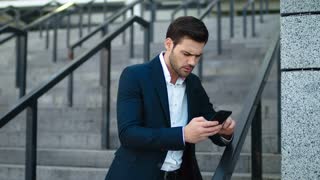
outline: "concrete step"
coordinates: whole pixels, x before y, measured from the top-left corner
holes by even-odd
[[[99,133],[61,133],[47,132],[49,133],[43,132],[39,132],[38,135],[38,147],[41,148],[55,148],[78,149],[97,149],[101,148],[101,134]],[[0,132],[0,147],[24,147],[25,145],[26,133],[22,131],[23,132]]]
[[[52,166],[71,167],[94,168],[108,168],[111,164],[114,157],[114,151],[108,150],[96,150],[62,149],[39,149],[37,155],[38,156],[37,161],[38,165],[43,166]],[[10,164],[15,165],[24,164],[24,148],[0,148],[0,164]],[[218,164],[222,153],[197,152],[196,154],[198,161],[199,166],[201,171],[206,172],[213,172]],[[280,173],[280,164],[281,158],[279,154],[268,154],[264,153],[263,156],[263,173]],[[247,173],[251,172],[251,154],[247,153],[241,153],[240,157],[238,161],[234,173]],[[10,157],[17,157],[14,159],[8,157]]]
[[[87,168],[71,167],[49,166],[37,166],[37,179],[42,180],[53,180],[57,179],[62,180],[99,180],[104,179],[108,169],[104,168]],[[0,164],[0,178],[4,178],[7,180],[19,180],[24,177],[24,166],[20,165],[12,165]],[[231,180],[251,180],[251,174],[247,173],[234,173]],[[263,180],[280,180],[281,178],[279,174],[263,174]],[[211,180],[212,176],[213,176],[213,172],[202,172],[203,180]]]

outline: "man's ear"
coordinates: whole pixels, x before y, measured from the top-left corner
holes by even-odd
[[[174,45],[172,39],[170,38],[166,38],[164,42],[164,45],[167,51],[170,52],[171,52],[172,49]]]

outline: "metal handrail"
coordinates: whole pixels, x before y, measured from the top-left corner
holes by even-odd
[[[248,0],[244,6],[243,7],[243,13],[242,11],[243,17],[243,36],[246,37],[247,35],[247,12],[250,5],[251,5],[251,11],[252,23],[251,21],[252,25],[252,36],[254,37],[256,36],[255,31],[255,0]]]
[[[102,24],[91,32],[76,42],[72,44],[69,48],[69,50],[68,54],[69,60],[73,60],[74,56],[74,49],[80,46],[86,41],[93,36],[99,32],[102,32],[103,36],[106,32],[107,26],[118,18],[123,15],[126,15],[127,10],[131,10],[131,14],[133,15],[133,8],[137,5],[144,2],[143,0],[138,0],[129,4],[110,17]],[[73,104],[73,77],[71,73],[68,85],[68,105],[71,107]],[[133,38],[133,27],[131,27],[130,30],[130,47],[129,49],[130,53],[130,57],[132,58],[134,53]]]
[[[8,12],[9,11],[13,11],[14,13],[14,17],[6,22],[2,24],[3,25],[1,26],[6,25],[10,23],[15,22],[17,24],[20,18],[20,14],[17,8],[16,8],[12,6],[9,6],[5,9],[1,10],[0,14],[4,14]]]
[[[243,106],[244,107],[237,122],[237,127],[235,130],[233,139],[232,143],[227,146],[224,151],[221,159],[217,167],[214,175],[212,180],[229,180],[231,177],[234,170],[248,132],[251,124],[258,124],[259,133],[260,139],[256,139],[251,143],[256,145],[252,148],[258,148],[258,151],[252,152],[251,156],[253,160],[252,167],[252,173],[256,176],[251,179],[261,179],[261,160],[262,162],[261,153],[261,98],[264,87],[269,76],[272,64],[275,60],[275,55],[279,56],[280,46],[280,37],[278,34],[273,40],[263,60],[263,63],[256,79],[252,85],[249,93],[246,98],[245,102]],[[260,162],[256,162],[257,159]],[[251,128],[254,130],[254,127]]]
[[[67,3],[54,10],[54,11],[43,16],[39,18],[27,25],[21,28],[22,31],[27,31],[33,28],[41,23],[43,23],[47,21],[53,17],[54,16],[65,11],[69,8],[73,6],[75,4],[74,3],[69,3],[71,2]],[[8,40],[7,38],[6,41],[1,41],[0,45],[6,42],[15,36],[11,36]]]
[[[119,17],[123,15],[129,10],[131,9],[136,5],[143,2],[143,0],[138,0],[129,4],[110,17],[102,24],[90,33],[85,36],[76,42],[71,45],[70,46],[71,52],[77,47],[81,45],[87,40],[93,36],[97,33],[105,30],[106,26],[107,26],[114,21]],[[74,55],[69,54],[69,57]]]
[[[17,36],[16,46],[17,50],[16,57],[16,85],[19,89],[19,96],[20,98],[25,95],[26,91],[26,79],[27,59],[27,44],[28,32],[24,30],[19,29],[19,28],[11,26],[12,25],[7,25],[5,26],[0,28],[0,34],[5,33],[13,33],[13,36]]]
[[[187,1],[185,2],[184,2],[181,4],[176,8],[175,8],[171,14],[171,21],[173,21],[175,17],[175,16],[180,10],[184,9],[184,14],[186,17],[187,13],[187,8],[192,4],[196,2],[192,1]],[[200,2],[198,1],[197,1],[198,3]]]
[[[221,30],[221,0],[213,0],[212,2],[208,4],[204,11],[199,17],[200,20],[202,20],[211,13],[214,6],[217,6],[217,48],[218,54],[220,54],[222,53],[222,49]],[[198,65],[198,75],[201,80],[203,77],[203,57],[202,55]]]
[[[54,75],[46,82],[41,85],[40,86],[21,98],[16,105],[7,112],[0,120],[0,129],[4,126],[20,113],[26,109],[27,109],[27,126],[26,157],[26,161],[25,176],[26,180],[36,180],[36,168],[37,136],[37,112],[38,108],[37,106],[39,98],[46,93],[56,85],[86,62],[91,59],[91,57],[101,50],[106,49],[110,50],[110,45],[111,41],[124,31],[135,23],[142,25],[145,29],[145,48],[144,61],[149,60],[150,47],[149,46],[149,22],[137,16],[133,16],[112,32],[108,34],[92,48],[77,58]],[[110,65],[108,70],[107,86],[108,90],[108,98],[107,100],[110,108]],[[109,133],[109,129],[106,129],[106,135],[102,135],[106,137]],[[107,116],[106,123],[108,125],[110,120]],[[111,59],[105,60],[110,63]],[[111,52],[109,51],[109,57]]]

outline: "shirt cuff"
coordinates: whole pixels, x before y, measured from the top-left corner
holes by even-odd
[[[223,143],[227,145],[228,144],[233,140],[233,135],[234,137],[233,133],[232,136],[229,140],[225,138],[220,135],[220,138]]]
[[[184,127],[182,127],[182,132],[183,142],[184,146],[185,144],[184,131]]]

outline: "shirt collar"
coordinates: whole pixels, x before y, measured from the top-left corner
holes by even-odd
[[[162,51],[159,55],[159,57],[162,67],[164,73],[165,79],[167,83],[172,83],[170,82],[171,80],[171,76],[167,66],[164,59],[164,55],[165,51]],[[179,77],[176,82],[176,85],[182,85],[184,82],[185,78],[183,78]]]

